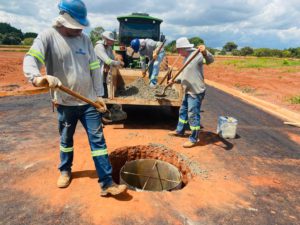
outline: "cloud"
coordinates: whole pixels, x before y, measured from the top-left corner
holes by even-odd
[[[229,41],[233,41],[241,47],[245,46],[260,47],[281,48],[296,47],[300,46],[299,31],[300,5],[298,0],[226,0],[222,1],[216,0],[205,1],[195,0],[151,0],[138,1],[130,0],[125,1],[115,0],[85,0],[88,10],[88,17],[91,23],[91,27],[101,26],[106,29],[113,30],[118,29],[118,24],[117,17],[123,15],[127,15],[133,12],[146,12],[155,17],[163,19],[161,30],[170,41],[182,36],[192,37],[193,36],[199,36],[205,40],[206,44],[212,47],[218,47],[222,46]],[[0,22],[8,22],[24,32],[39,32],[45,28],[50,26],[52,21],[58,14],[57,1],[47,0],[38,0],[34,1],[22,0],[23,1],[12,0],[8,1],[0,0]]]

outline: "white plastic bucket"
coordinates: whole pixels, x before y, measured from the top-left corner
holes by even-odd
[[[217,130],[217,132],[220,137],[227,138],[235,138],[236,136],[237,125],[238,123],[237,119],[236,119],[232,117],[223,116],[219,116]]]

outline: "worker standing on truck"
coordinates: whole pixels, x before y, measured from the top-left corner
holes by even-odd
[[[163,47],[158,53],[158,50],[163,43],[161,42],[155,41],[151,39],[139,39],[137,38],[132,40],[130,45],[134,52],[139,52],[140,56],[141,66],[143,72],[143,76],[147,75],[146,74],[146,58],[148,58],[150,64],[149,67],[149,71],[150,87],[156,87],[157,83],[157,78],[159,73],[160,67],[160,65],[163,60],[165,56],[165,52]]]
[[[200,52],[195,58],[182,72],[174,81],[182,84],[183,90],[183,97],[182,104],[179,111],[179,119],[177,127],[175,131],[171,131],[168,135],[177,136],[184,136],[185,131],[188,125],[192,132],[190,136],[188,141],[183,144],[183,147],[187,148],[191,147],[196,146],[199,141],[200,123],[200,113],[202,101],[205,95],[206,87],[205,88],[203,66],[204,62],[208,64],[212,63],[214,60],[213,56],[210,52],[206,50],[205,45],[200,45],[198,48]],[[196,50],[186,37],[183,37],[176,40],[176,47],[180,55],[184,57],[184,63],[192,57]]]
[[[102,83],[102,75],[100,69],[100,65],[95,54],[91,41],[82,31],[89,23],[85,4],[80,0],[61,0],[58,5],[60,12],[58,17],[54,20],[53,27],[46,30],[40,33],[27,53],[24,59],[23,69],[25,75],[34,86],[39,87],[47,85],[54,90],[53,96],[57,106],[59,131],[60,137],[60,166],[59,164],[60,175],[57,182],[58,188],[65,188],[71,183],[71,170],[74,152],[73,141],[73,136],[79,119],[87,133],[94,162],[99,179],[102,196],[120,194],[126,190],[126,185],[116,185],[112,179],[112,168],[108,156],[107,148],[103,133],[101,121],[101,113],[106,112],[106,106],[102,98],[104,92]],[[95,101],[100,106],[97,109],[73,97],[63,93],[56,88],[63,85],[76,92]],[[41,76],[40,69],[44,64],[46,67],[46,71],[49,75]]]
[[[100,68],[103,75],[104,98],[108,98],[108,91],[107,84],[110,83],[108,79],[112,79],[109,76],[110,67],[115,67],[120,68],[118,67],[124,66],[124,63],[115,59],[113,52],[112,47],[113,46],[115,41],[113,33],[110,31],[104,31],[101,36],[102,36],[102,40],[97,41],[94,49],[97,57],[99,59],[100,63]],[[105,119],[105,121],[118,121],[123,120],[127,118],[127,114],[122,109],[122,105],[117,104],[113,104],[110,108],[109,106],[109,112],[105,113],[103,116]]]

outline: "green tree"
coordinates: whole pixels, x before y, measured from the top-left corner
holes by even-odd
[[[15,45],[20,44],[22,39],[23,39],[23,34],[20,30],[16,28],[11,26],[10,24],[6,23],[0,23],[0,32],[1,36],[0,37],[0,41],[2,44],[11,45]]]
[[[237,49],[235,49],[231,51],[233,56],[240,56],[241,54],[241,52]]]
[[[217,50],[217,49],[212,48],[208,47],[205,48],[212,54],[215,55],[215,54]]]
[[[226,55],[226,52],[223,48],[219,53],[219,55]]]
[[[31,38],[26,38],[23,40],[23,44],[26,45],[32,46],[30,45],[32,45],[35,38],[29,37]]]
[[[283,50],[282,53],[282,57],[283,57],[287,58],[292,57],[292,53],[288,50]]]
[[[5,34],[2,40],[2,44],[7,45],[19,45],[21,42],[21,37],[20,39],[19,34],[13,33],[7,33],[9,34]]]
[[[243,56],[251,55],[255,52],[254,51],[251,47],[246,46],[248,47],[244,47],[240,49],[240,53],[242,57]]]
[[[38,34],[36,33],[31,32],[27,32],[23,35],[24,39],[27,38],[36,38]]]
[[[177,51],[176,48],[176,40],[171,41],[169,44],[168,44],[165,46],[165,50],[168,52],[175,53]]]
[[[198,37],[193,37],[189,39],[190,43],[195,45],[195,47],[199,46],[200,44],[204,44],[204,40]]]
[[[232,50],[234,50],[238,48],[238,44],[237,46],[234,42],[228,42],[223,46],[223,50],[225,50],[227,52],[232,52]]]
[[[94,45],[95,45],[97,41],[102,40],[101,34],[105,31],[103,27],[97,27],[93,29],[90,33],[90,38],[93,44]]]
[[[300,47],[296,48],[290,48],[287,50],[291,52],[291,56],[294,57],[300,58]]]

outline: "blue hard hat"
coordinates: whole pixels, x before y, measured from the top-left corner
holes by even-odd
[[[87,10],[85,4],[80,0],[60,0],[58,7],[61,12],[65,12],[67,13],[74,19],[79,23],[84,26],[88,26],[89,24],[89,22],[87,18]]]
[[[131,48],[135,51],[133,52],[138,52],[140,47],[140,42],[138,38],[136,38],[132,40],[130,44]]]

